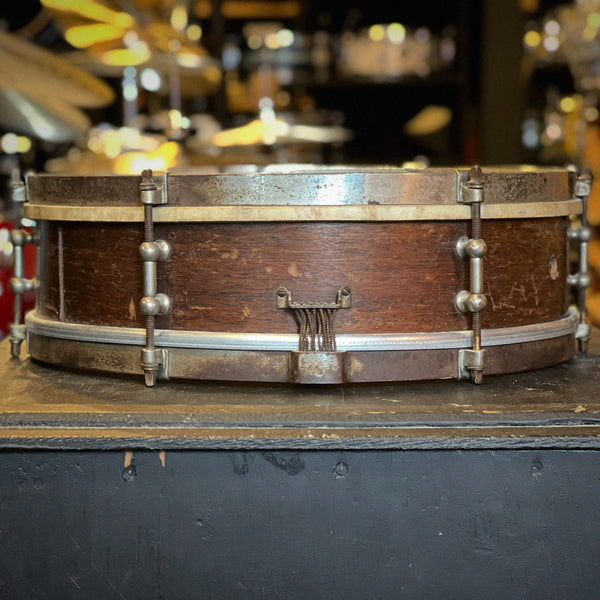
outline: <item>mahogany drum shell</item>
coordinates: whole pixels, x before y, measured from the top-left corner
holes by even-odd
[[[316,223],[172,223],[155,225],[155,237],[167,240],[172,248],[171,260],[158,265],[158,289],[170,297],[172,311],[156,320],[159,329],[245,333],[294,333],[297,327],[291,312],[276,309],[275,296],[278,286],[286,286],[298,301],[332,302],[341,285],[352,289],[352,307],[337,312],[337,333],[374,333],[425,332],[469,329],[469,318],[454,308],[454,297],[468,279],[468,263],[454,253],[455,240],[468,234],[468,221],[424,221],[420,222]],[[38,312],[45,317],[71,323],[128,327],[145,327],[138,308],[143,286],[138,249],[144,234],[139,224],[61,222],[43,222],[40,229]],[[489,248],[485,258],[485,290],[489,303],[482,317],[485,328],[513,327],[554,320],[566,314],[568,307],[566,217],[483,221],[482,234]]]

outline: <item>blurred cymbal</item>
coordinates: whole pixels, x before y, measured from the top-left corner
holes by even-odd
[[[291,124],[281,119],[266,122],[259,119],[256,119],[244,126],[218,132],[213,137],[209,145],[224,148],[240,146],[249,146],[283,144],[321,144],[342,143],[352,138],[351,130],[338,126],[327,126],[296,124]]]
[[[132,0],[133,2],[139,9],[146,10],[158,8],[163,8],[165,4],[169,4],[164,0]]]
[[[190,0],[127,0],[127,4],[122,0],[42,0],[43,4],[52,10],[54,21],[70,44],[81,51],[63,54],[72,64],[88,70],[102,77],[120,77],[125,67],[148,67],[168,73],[172,73],[173,66],[179,67],[183,95],[209,94],[217,90],[221,80],[220,62],[212,58],[196,37],[192,39],[184,33]],[[117,12],[126,8],[128,12]],[[178,14],[182,19],[175,18]]]
[[[96,77],[76,67],[49,51],[23,39],[0,31],[0,62],[2,69],[0,76],[0,86],[5,87],[5,80],[10,78],[12,88],[20,89],[22,82],[33,82],[41,94],[50,96],[78,106],[87,107],[103,107],[115,101],[114,91],[105,83]]]
[[[44,171],[51,174],[88,175],[110,175],[114,174],[114,160],[103,156],[99,156],[91,152],[87,151],[78,155],[76,160],[72,159],[68,156],[53,158],[47,161],[44,166]]]
[[[168,169],[185,167],[186,163],[186,158],[181,147],[174,141],[163,143],[153,151],[132,151],[124,152],[112,159],[89,151],[70,153],[66,156],[47,161],[44,167],[47,173],[61,173],[75,175],[130,174],[138,174],[145,169],[151,169],[157,171],[164,171]]]
[[[139,68],[152,68],[161,72],[165,76],[169,74],[173,64],[178,67],[181,80],[181,92],[184,97],[201,96],[207,96],[217,91],[222,77],[218,61],[207,55],[192,54],[185,52],[174,54],[163,52],[155,52],[150,58],[137,66]],[[123,76],[124,66],[108,65],[102,61],[102,56],[88,51],[74,51],[61,55],[75,66],[85,69],[101,77],[119,78]],[[169,93],[166,86],[164,93]]]
[[[83,112],[57,98],[36,96],[35,94],[26,95],[14,89],[8,89],[0,84],[0,125],[6,129],[29,135],[46,141],[58,143],[72,141],[84,135],[90,126],[90,122]]]
[[[134,26],[135,20],[129,13],[118,10],[114,10],[103,0],[40,0],[42,5],[54,12],[83,18],[89,21],[93,21],[111,24],[125,29]]]
[[[302,12],[302,3],[296,0],[280,0],[276,1],[268,0],[224,0],[220,4],[221,13],[225,18],[232,19],[243,19],[247,20],[258,19],[294,19],[299,17]],[[209,0],[198,0],[194,3],[193,12],[198,18],[205,19],[210,18],[213,13],[213,3]]]
[[[430,135],[439,131],[446,127],[452,121],[452,111],[447,107],[443,106],[429,105],[424,108],[404,125],[404,130],[407,135],[416,137]]]

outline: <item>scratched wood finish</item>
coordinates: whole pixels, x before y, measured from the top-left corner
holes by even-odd
[[[469,319],[455,310],[453,300],[459,290],[469,288],[467,263],[454,254],[456,238],[469,233],[467,221],[433,222],[166,224],[155,226],[155,236],[168,240],[172,248],[172,260],[158,265],[158,290],[171,296],[172,313],[157,319],[157,327],[179,330],[292,333],[297,329],[291,312],[275,308],[275,291],[282,285],[291,290],[294,302],[332,302],[339,287],[346,285],[352,289],[352,308],[338,311],[337,333],[388,333],[469,329]],[[137,305],[142,295],[142,267],[137,248],[143,239],[141,227],[125,224],[45,223],[41,240],[41,285],[38,310],[45,317],[58,318],[60,307],[58,228],[63,226],[64,302],[64,321],[102,325],[144,327]],[[560,318],[567,310],[566,271],[567,267],[566,218],[484,221],[483,236],[489,245],[485,263],[485,290],[489,301],[483,317],[484,328],[492,328],[540,323]]]

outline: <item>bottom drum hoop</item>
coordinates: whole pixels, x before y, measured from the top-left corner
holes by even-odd
[[[471,333],[466,331],[380,336],[339,336],[337,352],[297,352],[297,336],[245,334],[219,334],[196,332],[157,331],[156,346],[161,353],[162,361],[159,378],[180,378],[206,380],[245,381],[284,383],[351,383],[461,378],[459,353],[471,346]],[[144,330],[59,323],[44,319],[32,312],[26,318],[28,350],[32,358],[60,366],[122,374],[141,374],[140,349],[144,343]],[[566,361],[574,355],[578,315],[572,308],[564,318],[543,324],[483,331],[482,340],[486,355],[486,374],[510,373],[544,367]]]

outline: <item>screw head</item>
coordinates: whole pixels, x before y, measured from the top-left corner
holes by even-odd
[[[345,462],[341,461],[335,465],[334,470],[335,474],[340,477],[341,477],[345,476],[348,472],[348,466]]]
[[[484,181],[484,177],[482,169],[479,165],[475,165],[470,169],[468,179],[468,184],[473,187],[479,187],[483,185]]]
[[[136,477],[137,473],[136,468],[134,464],[131,464],[126,467],[123,468],[122,473],[122,478],[127,482],[131,481]]]

